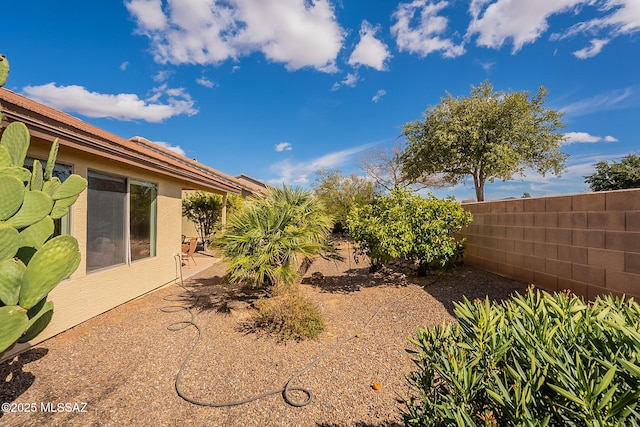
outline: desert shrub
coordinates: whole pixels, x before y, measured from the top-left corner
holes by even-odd
[[[547,293],[529,289],[525,295],[516,295],[501,303],[479,300],[454,303],[457,324],[446,324],[428,329],[419,329],[410,342],[418,348],[407,350],[413,357],[418,369],[410,375],[410,383],[419,393],[411,399],[403,416],[407,426],[456,425],[519,426],[640,426],[639,400],[640,396],[640,307],[633,301],[608,296],[589,303],[570,293]]]
[[[280,283],[293,284],[298,277],[297,268],[302,259],[313,256],[330,249],[328,238],[332,220],[326,213],[322,203],[305,190],[283,186],[282,188],[271,187],[266,196],[254,198],[245,202],[241,209],[229,217],[227,225],[221,234],[212,239],[229,262],[228,275],[231,281],[247,284],[256,287],[269,287]]]
[[[467,212],[451,198],[440,199],[431,194],[424,198],[406,189],[395,189],[388,195],[377,195],[372,204],[354,208],[349,214],[347,220],[349,232],[356,244],[355,251],[356,257],[364,255],[370,258],[374,268],[400,256],[415,262],[424,270],[429,264],[434,263],[445,266],[459,259],[463,251],[463,241],[456,240],[453,234],[471,221],[471,214]]]
[[[252,318],[251,327],[267,331],[276,335],[283,339],[294,339],[299,340],[316,338],[324,329],[324,322],[318,306],[300,293],[299,288],[294,286],[284,288],[270,297],[259,299],[255,304],[256,312]]]

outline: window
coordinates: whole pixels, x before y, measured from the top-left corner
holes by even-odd
[[[130,254],[132,261],[154,256],[156,255],[156,224],[157,220],[156,209],[157,186],[153,184],[131,180],[130,185]]]
[[[90,171],[88,175],[87,214],[87,272],[118,264],[125,263],[126,257],[126,207],[127,185],[125,178],[110,176]]]
[[[65,215],[64,217],[54,220],[54,232],[53,236],[57,236],[63,234],[69,234],[70,230],[70,215]],[[73,172],[72,166],[64,164],[56,163],[52,172],[52,176],[57,178],[63,183]],[[33,163],[35,159],[27,156],[24,163],[24,167],[30,171],[33,171]],[[42,165],[43,171],[46,165],[46,160],[38,159]]]
[[[92,271],[111,266],[156,256],[157,214],[157,185],[104,174],[98,172],[88,171],[87,246],[87,271]]]

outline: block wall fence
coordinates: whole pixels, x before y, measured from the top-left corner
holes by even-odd
[[[470,203],[463,203],[463,207],[473,215],[473,222],[457,234],[467,239],[464,261],[468,264],[500,275],[532,283],[538,287],[552,291],[570,289],[575,293],[593,300],[597,295],[607,294],[632,296],[640,302],[640,189],[634,189],[559,196]]]

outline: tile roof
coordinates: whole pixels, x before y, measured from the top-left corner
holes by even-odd
[[[5,122],[20,121],[25,123],[32,135],[49,140],[59,137],[60,145],[114,160],[182,180],[184,185],[210,190],[234,193],[240,193],[245,185],[232,177],[195,161],[171,152],[165,148],[139,137],[136,141],[123,138],[87,123],[73,116],[42,104],[4,88],[0,88],[0,99]]]

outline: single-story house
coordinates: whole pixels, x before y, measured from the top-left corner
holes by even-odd
[[[200,190],[222,195],[243,193],[245,187],[234,178],[179,155],[141,138],[122,138],[65,113],[41,104],[4,88],[0,88],[0,100],[4,115],[3,129],[9,122],[18,121],[25,123],[32,135],[26,167],[34,158],[45,162],[52,142],[57,137],[60,143],[55,174],[62,180],[72,172],[88,179],[88,189],[81,194],[68,215],[57,222],[56,233],[72,234],[78,241],[82,259],[75,273],[56,287],[49,295],[55,306],[54,316],[46,330],[30,343],[19,345],[6,354],[6,358],[112,308],[173,281],[179,276],[182,226],[181,206],[183,190]]]

